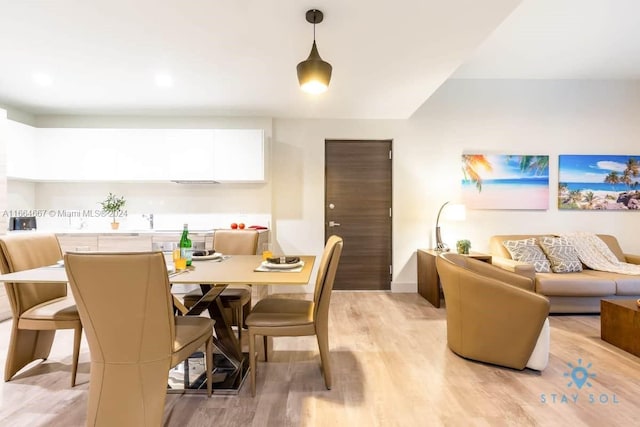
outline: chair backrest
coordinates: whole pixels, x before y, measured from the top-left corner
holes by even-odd
[[[255,255],[257,251],[258,237],[258,231],[254,230],[216,230],[214,234],[214,249],[218,252],[230,255]]]
[[[175,321],[165,260],[162,252],[140,252],[136,253],[65,253],[65,267],[81,320],[85,329],[92,362],[113,363],[142,363],[171,357],[175,332]]]
[[[340,236],[331,235],[327,241],[323,253],[318,270],[314,292],[314,322],[324,322],[328,321],[328,311],[331,293],[333,288],[335,277],[342,251],[343,245],[343,240]]]
[[[62,259],[62,253],[57,239],[54,234],[40,233],[20,233],[0,236],[0,270],[3,274],[51,265]],[[33,283],[23,283],[19,284],[5,283],[6,291],[10,302],[13,315],[17,318],[28,309],[38,304],[67,295],[67,284]]]

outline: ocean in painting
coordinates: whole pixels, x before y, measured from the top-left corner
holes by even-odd
[[[467,180],[462,180],[462,195],[465,205],[471,209],[481,209],[544,210],[549,208],[549,182],[548,177],[544,177],[529,177],[505,179],[488,179],[482,181],[482,191],[478,191],[475,183]]]
[[[632,190],[628,185],[623,183],[613,184],[601,182],[589,182],[585,183],[575,182],[573,183],[560,183],[566,186],[569,191],[600,191],[620,193]]]
[[[482,181],[482,186],[483,192],[486,186],[519,186],[517,187],[526,186],[548,186],[549,182],[548,177],[528,177],[526,178],[498,179],[486,179]],[[470,186],[475,189],[476,187],[475,183],[469,180],[462,180],[463,187]]]

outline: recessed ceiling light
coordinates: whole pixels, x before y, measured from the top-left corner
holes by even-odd
[[[48,75],[43,73],[34,73],[32,77],[33,77],[34,82],[41,86],[51,86],[53,82],[52,78]]]
[[[172,77],[168,74],[156,74],[155,78],[155,82],[157,86],[162,87],[172,87],[173,85],[173,81]]]

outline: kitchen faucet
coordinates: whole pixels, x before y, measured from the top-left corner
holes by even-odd
[[[151,214],[143,214],[142,216],[143,218],[148,220],[150,228],[151,229],[155,228],[154,227],[154,217],[153,213],[149,213]]]

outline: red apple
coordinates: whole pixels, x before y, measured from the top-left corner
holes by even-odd
[[[245,228],[245,224],[243,223],[239,223],[238,226],[239,229],[243,229]]]
[[[238,228],[238,224],[236,223],[232,223],[231,225],[231,229],[236,229]]]

